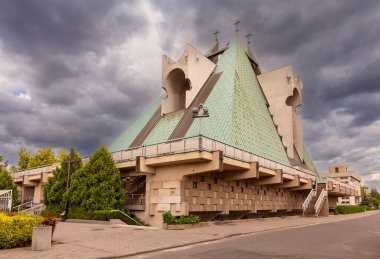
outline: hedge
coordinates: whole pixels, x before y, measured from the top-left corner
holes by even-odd
[[[366,210],[366,208],[362,206],[358,205],[345,205],[341,206],[338,206],[334,208],[334,213],[337,214],[350,214],[354,213],[365,212]]]
[[[38,216],[32,216],[24,214],[12,214],[0,213],[0,249],[12,248],[13,247],[29,245],[31,244],[33,227],[43,225],[45,221],[44,217]]]
[[[176,217],[171,214],[172,213],[168,211],[163,213],[163,222],[169,225],[186,224],[196,224],[200,222],[200,217],[193,215],[184,215],[178,216]]]

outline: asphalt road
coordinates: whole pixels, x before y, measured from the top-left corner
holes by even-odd
[[[253,234],[225,239],[221,241],[212,242],[181,248],[164,251],[138,256],[138,258],[212,258],[222,259],[227,258],[237,259],[256,258],[353,258],[380,258],[380,212],[370,216],[356,219],[337,222],[297,228]]]

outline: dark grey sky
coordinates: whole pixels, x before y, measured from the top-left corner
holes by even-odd
[[[297,75],[302,77],[304,85],[302,114],[304,119],[304,140],[320,172],[325,172],[328,165],[346,164],[362,176],[370,186],[380,186],[380,1],[362,0],[300,1],[233,1],[80,1],[6,0],[0,2],[0,152],[13,163],[17,163],[17,153],[21,146],[34,151],[47,145],[55,148],[75,146],[83,155],[88,155],[101,144],[107,145],[160,94],[161,56],[167,54],[175,59],[179,57],[184,45],[188,42],[205,52],[213,43],[213,31],[219,30],[222,44],[226,44],[234,35],[234,21],[240,19],[242,36],[249,31],[253,33],[253,48],[265,72],[292,63]]]

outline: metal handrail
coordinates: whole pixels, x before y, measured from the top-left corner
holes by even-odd
[[[30,214],[29,212],[33,212],[33,215],[40,214],[41,212],[44,208],[44,204],[39,204],[35,206],[21,211],[21,213]]]
[[[19,205],[13,207],[12,209],[18,208],[17,209],[18,213],[19,212],[21,207],[23,207],[25,205],[30,204],[30,207],[33,207],[33,200],[26,202]]]
[[[145,180],[142,182],[132,190],[129,194],[132,194],[138,191],[146,184],[146,180]]]
[[[302,207],[303,213],[304,213],[309,206],[311,199],[316,196],[317,191],[315,189],[311,189],[311,190],[308,195],[303,204],[302,203]]]
[[[328,193],[326,189],[324,188],[321,192],[314,206],[315,215],[318,215],[321,208],[323,204],[324,199],[327,197]]]
[[[111,212],[118,212],[122,214],[139,225],[142,226],[144,225],[139,222],[135,220],[131,217],[125,213],[119,210],[111,210]]]

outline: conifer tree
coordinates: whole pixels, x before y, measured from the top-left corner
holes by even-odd
[[[68,168],[68,163],[64,163],[70,159],[70,155],[67,152],[61,155],[61,166],[57,168],[53,171],[53,177],[50,177],[47,184],[45,185],[43,193],[44,203],[47,207],[47,211],[53,215],[58,216],[64,209],[66,198],[66,188]],[[79,172],[82,167],[82,162],[72,163],[71,177],[73,177],[78,170]],[[74,159],[76,160],[80,159],[80,154],[74,150]]]
[[[72,208],[83,209],[89,211],[112,209],[121,209],[124,204],[124,190],[121,183],[120,172],[116,167],[111,155],[105,147],[103,146],[96,150],[90,158],[87,164],[73,176],[70,189],[70,205]]]

